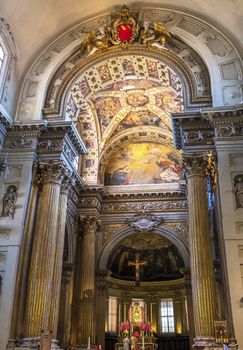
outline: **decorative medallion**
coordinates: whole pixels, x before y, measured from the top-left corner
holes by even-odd
[[[157,226],[163,222],[163,219],[160,218],[151,213],[147,213],[143,212],[139,214],[137,214],[131,219],[127,219],[127,224],[132,227],[133,227],[138,231],[142,232],[146,232],[150,231],[156,226]]]
[[[132,43],[138,35],[139,33],[139,26],[135,17],[133,16],[131,11],[125,6],[117,13],[111,24],[111,31],[112,39],[114,40],[114,44],[127,43]]]

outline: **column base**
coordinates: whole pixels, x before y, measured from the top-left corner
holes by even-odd
[[[37,337],[29,337],[18,339],[9,339],[8,344],[6,350],[35,350],[40,349],[40,341],[41,337],[39,336]],[[59,341],[55,339],[52,339],[51,346],[51,350],[62,350],[60,346],[58,345]]]
[[[222,344],[216,343],[215,338],[211,337],[197,337],[193,339],[194,344],[192,346],[193,350],[204,350],[202,349],[209,350],[228,350],[226,349],[233,350],[238,350],[238,345],[235,339],[229,339],[229,343],[227,344]]]

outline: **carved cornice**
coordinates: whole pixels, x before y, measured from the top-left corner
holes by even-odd
[[[148,211],[156,211],[174,209],[185,210],[187,207],[187,202],[185,194],[185,191],[177,192],[155,193],[126,193],[112,194],[108,193],[104,190],[103,186],[96,187],[86,188],[84,192],[80,194],[79,205],[79,213],[85,212],[90,209],[96,209],[97,212],[101,212],[105,214],[109,212],[115,213],[114,212],[138,211],[141,212],[145,210]]]
[[[46,121],[34,121],[30,123],[25,123],[17,122],[15,123],[7,129],[7,136],[5,142],[5,147],[9,152],[13,151],[16,152],[31,151],[35,152],[38,144],[38,141],[42,131],[46,128]]]
[[[72,122],[51,122],[46,129],[42,132],[40,141],[38,147],[38,154],[42,156],[44,155],[62,153],[68,159],[70,163],[74,163],[75,157],[87,151],[86,147],[74,125]]]
[[[183,289],[185,286],[185,282],[184,277],[180,279],[169,281],[159,281],[153,282],[155,281],[145,282],[140,282],[140,287],[137,287],[136,290],[143,291],[150,291],[154,292],[155,290],[162,291],[160,290]],[[107,278],[108,282],[108,287],[111,288],[118,289],[124,291],[128,291],[126,290],[133,291],[134,289],[134,281],[131,281],[116,279],[110,276]]]
[[[233,106],[235,107],[221,109],[203,110],[202,113],[203,118],[209,121],[215,130],[215,135],[216,139],[240,136],[241,138],[243,135],[243,105]]]
[[[208,148],[210,149],[214,147],[214,130],[211,124],[208,120],[202,118],[201,112],[185,112],[172,115],[172,119],[175,141],[176,146],[178,149],[189,150],[193,147],[195,148],[202,149]]]

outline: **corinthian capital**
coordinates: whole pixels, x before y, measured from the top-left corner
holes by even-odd
[[[183,164],[183,168],[186,178],[197,175],[198,176],[206,176],[207,170],[208,159],[208,155],[204,153],[203,154],[199,153],[194,153],[192,154],[183,154],[182,158]]]
[[[50,161],[48,162],[35,162],[33,165],[33,184],[37,186],[39,189],[46,183],[50,182],[55,183],[61,185],[63,181],[64,178],[68,176],[69,172],[68,168],[61,162]]]
[[[98,224],[98,218],[95,216],[88,216],[85,218],[83,218],[81,222],[83,229],[84,234],[89,233],[95,234]]]
[[[184,175],[185,173],[186,178],[188,178],[192,176],[200,176],[204,177],[208,176],[210,180],[212,190],[214,190],[216,185],[217,174],[216,170],[215,157],[211,152],[207,153],[200,154],[202,153],[184,154],[182,158],[183,160]]]
[[[73,173],[69,171],[68,171],[66,175],[64,176],[61,187],[61,192],[67,194],[68,194],[69,190],[72,187],[70,186],[74,186],[75,182],[75,178],[73,177]]]

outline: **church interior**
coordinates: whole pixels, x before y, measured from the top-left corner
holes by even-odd
[[[81,2],[61,0],[55,1],[0,1],[0,345],[0,350],[59,350],[190,350],[235,350],[243,348],[243,39],[243,2],[236,0],[193,2],[188,0],[133,3],[129,0],[122,4],[115,0]]]

